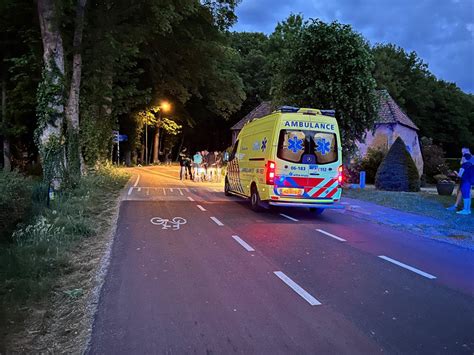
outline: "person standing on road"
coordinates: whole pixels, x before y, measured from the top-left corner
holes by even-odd
[[[178,158],[180,166],[180,180],[183,180],[184,176],[185,178],[186,170],[186,148],[183,148],[179,155],[179,158]]]
[[[223,165],[223,157],[221,152],[215,151],[214,154],[215,154],[216,168],[216,178],[217,182],[221,182],[222,169]]]
[[[462,199],[462,195],[460,187],[462,186],[458,185],[456,193],[456,199],[455,204],[447,208],[447,210],[452,211],[457,211],[461,203]],[[460,163],[461,167],[466,161],[464,155],[467,154],[472,155],[469,148],[465,147],[463,147],[461,151],[461,155],[462,157]]]
[[[188,179],[188,175],[190,180],[193,180],[192,167],[192,159],[188,156],[190,155],[186,155],[185,160],[185,165],[186,171],[185,178]]]
[[[461,166],[461,168],[457,175],[461,178],[460,189],[463,200],[464,208],[460,211],[457,212],[457,214],[466,215],[471,215],[471,186],[474,185],[474,162],[471,154],[468,153],[463,155],[465,162]]]
[[[204,180],[207,180],[208,172],[208,152],[209,151],[205,150],[201,152],[202,156],[202,163],[201,165],[203,169],[204,176]]]
[[[165,152],[166,152],[165,159],[165,163],[168,167],[169,166],[171,165],[172,155],[171,150],[166,149]]]
[[[201,176],[202,172],[201,169],[202,161],[202,157],[201,152],[198,151],[193,157],[194,177],[194,181],[201,181]]]
[[[212,153],[208,153],[207,157],[208,157],[207,161],[208,165],[208,181],[212,181],[211,182],[215,179],[216,171],[216,159],[214,152],[210,152]]]

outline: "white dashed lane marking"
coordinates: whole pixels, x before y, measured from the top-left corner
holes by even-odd
[[[201,211],[205,211],[207,210],[200,205],[197,205],[197,206]],[[210,217],[213,218],[215,217]]]
[[[218,226],[224,226],[224,224],[219,220],[215,217],[210,217],[212,221],[213,220]]]
[[[280,215],[288,219],[296,222],[297,221],[299,220],[292,217],[282,213],[280,213]]]
[[[244,248],[248,251],[250,252],[255,251],[253,248],[238,236],[237,235],[233,235],[232,238],[236,241]]]
[[[319,301],[311,295],[300,286],[282,272],[280,271],[275,271],[274,274],[305,300],[312,306],[319,305],[321,305],[321,302]]]
[[[429,279],[436,279],[436,276],[430,274],[413,267],[395,260],[383,255],[382,255],[378,257],[394,264],[411,271]]]
[[[317,229],[315,230],[330,237],[339,241],[343,242],[347,241],[346,240],[340,237],[334,235],[325,231],[320,229]]]
[[[134,185],[135,188],[138,184],[140,179],[140,174],[138,174],[137,179]]]
[[[195,201],[192,197],[188,196],[187,198],[191,201],[194,202]]]

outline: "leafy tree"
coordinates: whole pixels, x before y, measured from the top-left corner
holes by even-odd
[[[336,109],[336,113],[341,130],[343,146],[347,152],[352,149],[354,141],[361,139],[367,127],[371,127],[376,117],[377,100],[375,94],[375,82],[372,76],[373,65],[372,58],[367,42],[348,25],[343,25],[336,22],[327,24],[319,20],[310,20],[302,25],[301,29],[292,32],[294,35],[285,55],[281,57],[278,66],[279,70],[275,78],[275,99],[277,103],[293,105],[302,107],[331,108]]]
[[[271,77],[272,79],[270,60],[268,59],[269,51],[269,38],[263,33],[234,32],[228,35],[229,39],[230,45],[238,54],[240,58],[236,65],[238,73],[243,82],[246,99],[242,105],[237,118],[241,117],[249,112],[263,101],[270,99],[270,95]]]
[[[0,137],[2,141],[4,170],[9,171],[12,166],[18,168],[20,159],[24,151],[17,152],[15,147],[21,145],[33,150],[35,146],[31,144],[34,126],[32,124],[35,114],[36,89],[41,76],[41,38],[38,24],[34,21],[36,14],[36,9],[31,1],[23,0],[15,1],[0,1],[0,87],[1,91],[0,112]]]
[[[420,180],[416,166],[414,162],[406,148],[405,144],[399,136],[392,145],[384,159],[378,168],[375,180],[376,189],[392,191],[420,191]]]
[[[375,60],[374,76],[378,89],[387,89],[390,94],[420,129],[420,134],[433,139],[435,143],[441,144],[448,154],[457,155],[462,146],[472,146],[474,142],[473,136],[474,126],[474,102],[473,95],[465,94],[454,84],[438,80],[428,69],[428,65],[423,62],[415,52],[408,53],[403,49],[391,44],[382,45],[378,44],[371,49]]]

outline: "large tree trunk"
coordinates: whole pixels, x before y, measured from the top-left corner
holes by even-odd
[[[68,164],[71,175],[77,176],[85,174],[85,165],[83,157],[81,153],[79,138],[79,109],[81,80],[82,62],[81,49],[84,24],[84,13],[87,0],[78,0],[76,8],[75,28],[73,42],[73,60],[72,75],[66,111],[66,116],[68,128]]]
[[[10,142],[9,138],[6,133],[7,132],[4,132],[3,139],[3,158],[4,164],[3,169],[8,172],[11,171],[11,163]],[[2,120],[5,125],[6,119],[6,79],[4,75],[2,78],[2,100],[1,98],[2,106]],[[4,125],[4,129],[6,128]]]
[[[43,167],[44,180],[52,184],[57,189],[64,176],[65,165],[65,152],[63,142],[63,135],[62,128],[64,120],[64,56],[63,45],[57,21],[55,5],[55,0],[38,0],[38,12],[43,45],[43,57],[44,63],[43,80],[39,87],[38,102],[38,118],[37,141]]]

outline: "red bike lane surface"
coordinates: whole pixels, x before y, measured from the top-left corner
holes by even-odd
[[[414,236],[408,236],[387,227],[345,218],[337,213],[316,217],[311,212],[288,209],[256,214],[243,204],[213,202],[203,205],[235,231],[249,245],[263,254],[266,260],[285,272],[312,294],[318,295],[319,300],[342,313],[369,336],[373,336],[386,351],[393,352],[405,352],[420,351],[432,353],[442,352],[448,349],[453,352],[469,352],[474,343],[470,329],[474,326],[474,305],[471,292],[472,279],[465,275],[470,272],[468,268],[472,263],[472,253],[468,250]],[[445,268],[449,268],[451,274],[445,273],[442,280],[427,278],[380,258],[382,254],[419,263],[429,268],[435,270],[436,277]],[[452,264],[466,267],[461,283],[455,280],[460,271],[454,268]],[[347,240],[343,242],[319,231],[329,231],[332,236],[343,237]],[[449,267],[436,264],[441,260],[445,261]],[[456,324],[447,328],[442,324]]]
[[[380,352],[380,348],[341,313],[326,305],[311,306],[273,274],[278,268],[257,251],[250,254],[231,238],[235,233],[227,225],[221,226],[211,219],[213,215],[197,208],[194,202],[147,202],[125,201],[122,205],[109,270],[102,291],[88,354],[170,353],[209,352],[220,353],[234,352],[255,353],[313,353],[317,352],[360,353]],[[176,216],[186,218],[186,224],[181,224],[178,230],[172,227],[163,229],[163,225],[154,225],[149,221],[153,216],[172,220]]]

